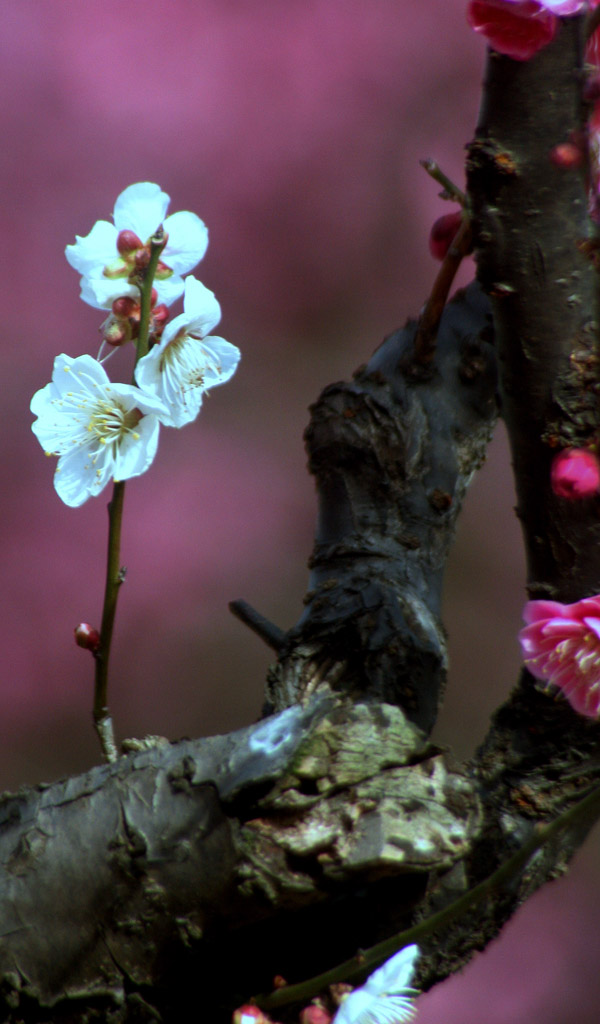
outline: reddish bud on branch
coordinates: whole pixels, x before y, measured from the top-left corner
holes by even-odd
[[[462,219],[462,211],[459,210],[442,216],[435,221],[431,229],[429,240],[429,249],[432,256],[440,261],[444,259],[460,227]]]
[[[94,653],[99,650],[101,643],[100,635],[96,629],[87,623],[80,623],[75,627],[74,632],[75,641],[77,645]]]
[[[600,466],[596,457],[592,452],[584,449],[568,449],[559,453],[554,459],[551,470],[551,486],[555,495],[570,500],[578,500],[590,497],[600,489]]]
[[[135,232],[128,230],[123,230],[119,232],[117,239],[117,248],[119,253],[124,256],[138,249],[142,248],[143,244]]]
[[[556,145],[550,152],[550,161],[557,167],[563,169],[574,169],[580,167],[583,161],[584,157],[582,149],[572,142],[566,142]]]

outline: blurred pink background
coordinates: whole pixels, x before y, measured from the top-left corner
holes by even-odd
[[[242,596],[284,628],[300,614],[315,514],[313,483],[306,473],[302,437],[308,405],[328,382],[350,375],[387,333],[417,313],[437,268],[426,249],[430,223],[449,208],[417,162],[431,156],[461,185],[464,148],[475,128],[483,45],[466,27],[463,0],[376,0],[175,0],[128,5],[116,0],[3,0],[0,42],[4,100],[1,125],[5,240],[2,438],[3,685],[0,695],[0,785],[10,788],[84,770],[99,760],[91,722],[92,660],[71,639],[78,620],[99,621],[103,584],[108,492],[74,511],[61,504],[52,487],[52,468],[30,431],[29,398],[50,379],[55,354],[97,352],[101,314],[79,301],[78,277],[63,258],[64,247],[111,213],[118,192],[137,180],[155,181],[172,196],[170,211],[193,209],[208,223],[212,244],[195,274],[216,293],[224,309],[220,333],[243,350],[242,364],[233,382],[213,392],[195,425],[164,431],[152,471],[127,486],[123,559],[129,570],[117,621],[110,700],[119,737],[157,732],[174,738],[228,730],[251,722],[259,713],[269,651],[227,612],[227,601]],[[595,943],[600,904],[595,845],[589,842],[568,878],[545,889],[510,923],[503,936],[463,973],[420,1000],[420,1024],[596,1024],[600,989]],[[483,736],[489,711],[508,693],[520,665],[515,637],[523,598],[523,565],[504,435],[501,429],[469,497],[447,579],[445,603],[452,658],[451,685],[435,736],[466,757]],[[120,354],[106,369],[129,374]]]

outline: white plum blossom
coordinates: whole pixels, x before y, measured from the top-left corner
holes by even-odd
[[[111,383],[103,367],[88,354],[73,358],[63,354],[55,358],[52,381],[33,396],[30,410],[38,417],[31,427],[47,455],[59,456],[54,481],[57,493],[64,503],[72,507],[80,506],[91,496],[97,495],[111,479],[118,481],[141,475],[150,467],[157,450],[160,423],[159,417],[164,411],[160,400],[145,393],[133,385]]]
[[[208,243],[208,231],[202,220],[193,212],[183,211],[165,217],[170,198],[156,183],[142,182],[131,185],[120,194],[114,207],[113,222],[98,220],[86,237],[76,236],[76,243],[66,247],[66,259],[81,275],[81,298],[93,307],[108,309],[114,300],[123,296],[139,297],[139,290],[129,282],[129,276],[136,268],[136,258],[144,257],[144,250],[149,251],[149,240],[162,223],[168,239],[161,255],[154,281],[159,303],[171,304],[183,294],[184,286],[183,275],[193,269],[205,254]]]
[[[416,994],[410,987],[416,960],[419,954],[418,945],[411,945],[396,953],[368,978],[363,986],[355,990],[345,997],[334,1018],[332,1024],[399,1024],[410,1019],[415,1012],[411,997]]]
[[[180,427],[194,420],[198,414],[202,404],[203,394],[213,387],[226,382],[233,376],[241,355],[238,348],[219,337],[210,336],[208,332],[219,322],[221,314],[219,303],[213,293],[191,275],[185,279],[184,312],[166,325],[160,341],[138,362],[135,372],[136,382],[144,392],[158,396],[168,412],[160,415],[161,422],[168,426]]]

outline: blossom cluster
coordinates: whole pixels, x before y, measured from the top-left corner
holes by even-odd
[[[144,182],[127,187],[116,200],[113,223],[98,220],[89,234],[66,248],[67,261],[81,274],[81,298],[93,307],[112,311],[104,326],[104,342],[113,347],[138,338],[141,288],[150,259],[151,239],[161,227],[166,237],[153,281],[149,351],[136,361],[133,383],[112,383],[99,359],[86,354],[73,358],[62,353],[55,359],[52,381],[34,395],[30,408],[37,418],[31,427],[47,455],[59,456],[54,479],[57,494],[69,506],[76,507],[101,491],[111,479],[118,481],[138,476],[149,468],[157,451],[160,426],[181,427],[197,418],[207,390],[231,379],[241,357],[237,347],[210,333],[221,318],[220,306],[213,293],[189,273],[205,255],[209,233],[200,218],[187,210],[165,217],[170,199],[156,184]],[[183,312],[168,322],[168,307],[183,295]]]

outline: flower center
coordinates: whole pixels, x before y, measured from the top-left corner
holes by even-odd
[[[159,368],[172,390],[184,396],[186,392],[199,388],[205,389],[206,373],[212,371],[217,377],[221,371],[219,363],[204,346],[201,346],[201,358],[197,345],[190,345],[190,339],[197,341],[201,340],[187,334],[183,328],[168,345],[161,356]]]
[[[593,632],[587,632],[582,639],[582,643],[578,645],[574,655],[574,659],[581,673],[587,676],[594,674],[600,678],[600,650],[598,638]]]
[[[101,445],[120,443],[130,433],[135,440],[139,439],[139,435],[135,430],[143,414],[136,408],[127,411],[117,404],[112,404],[102,399],[96,403],[87,427],[88,432],[93,433]]]

